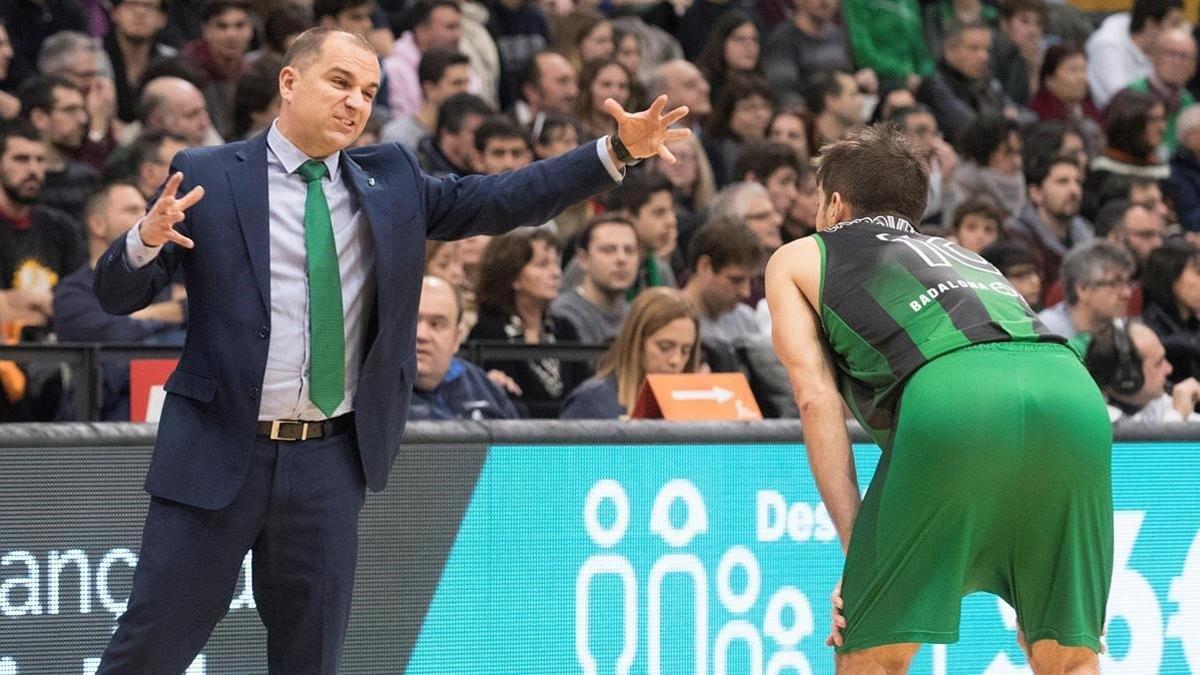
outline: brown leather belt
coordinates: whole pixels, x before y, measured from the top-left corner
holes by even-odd
[[[303,441],[324,438],[345,433],[353,427],[353,413],[348,413],[338,417],[319,421],[281,420],[259,421],[257,425],[257,434],[273,441]]]

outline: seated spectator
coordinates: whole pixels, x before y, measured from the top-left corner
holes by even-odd
[[[582,283],[561,293],[551,304],[550,310],[552,315],[573,325],[580,341],[586,344],[606,344],[616,336],[629,307],[626,295],[637,276],[640,247],[636,228],[631,220],[618,214],[605,214],[594,218],[583,227],[576,240],[577,252],[573,259],[583,275]]]
[[[767,78],[782,100],[790,102],[803,101],[814,74],[837,70],[845,71],[851,68],[849,46],[845,28],[837,21],[838,2],[834,0],[796,0],[792,21],[782,23],[773,30],[766,42],[764,60]]]
[[[1163,246],[1166,236],[1166,224],[1160,212],[1153,210],[1144,204],[1125,200],[1117,200],[1109,204],[1115,204],[1120,216],[1107,223],[1103,235],[1097,230],[1097,236],[1103,236],[1108,240],[1124,248],[1133,258],[1136,270],[1134,278],[1139,278],[1151,252]],[[1101,213],[1108,209],[1107,204]]]
[[[435,276],[445,280],[460,289],[465,289],[468,285],[467,277],[463,266],[461,254],[461,241],[431,241],[426,241],[425,272],[426,276]]]
[[[770,256],[782,243],[780,228],[784,219],[777,209],[768,188],[757,182],[744,181],[727,185],[717,195],[710,210],[710,218],[720,219],[735,223],[752,233],[759,243],[763,256]],[[692,235],[686,243],[690,258]],[[757,302],[758,298],[754,298],[753,302]]]
[[[733,181],[736,165],[747,142],[765,138],[767,126],[773,113],[774,106],[772,94],[764,79],[758,78],[733,77],[726,87],[718,92],[712,115],[702,136],[702,140],[718,186],[723,186]]]
[[[931,110],[938,121],[939,128],[951,139],[960,139],[979,114],[1003,114],[1007,103],[999,82],[992,77],[988,69],[988,61],[991,42],[991,32],[985,24],[978,22],[953,24],[948,33],[942,51],[942,57],[933,73],[923,81],[917,91],[917,99]]]
[[[1110,419],[1117,427],[1159,427],[1165,423],[1200,422],[1200,414],[1195,413],[1195,406],[1200,400],[1200,382],[1190,378],[1175,385],[1170,394],[1165,393],[1166,380],[1173,370],[1164,348],[1153,330],[1135,322],[1127,328],[1110,325],[1096,332],[1086,351],[1084,363],[1100,388],[1108,404]]]
[[[73,157],[98,169],[117,143],[113,133],[117,109],[116,91],[103,49],[97,39],[85,34],[68,30],[53,34],[42,43],[38,51],[37,64],[40,76],[64,79],[84,95],[87,114],[87,132],[81,146],[74,152]]]
[[[83,145],[88,124],[88,116],[84,95],[69,82],[61,78],[35,77],[25,82],[19,91],[22,107],[22,117],[30,121],[38,130],[46,150],[45,178],[40,194],[41,203],[67,213],[78,223],[82,223],[84,207],[88,197],[98,186],[98,171],[87,163],[72,159]]]
[[[550,36],[548,22],[538,3],[531,0],[507,0],[507,2],[488,3],[487,10],[489,15],[487,27],[495,42],[501,66],[499,99],[501,109],[507,109],[519,98],[523,73],[534,56],[548,47]]]
[[[675,58],[662,63],[655,71],[652,90],[652,96],[667,95],[672,105],[684,105],[688,107],[689,115],[681,121],[696,133],[703,128],[712,112],[711,94],[712,90],[710,84],[695,64],[680,58]]]
[[[585,136],[594,137],[616,132],[616,120],[604,109],[603,102],[610,97],[627,110],[636,108],[637,103],[631,103],[633,77],[626,68],[617,61],[610,58],[591,62],[585,65],[580,77],[579,95],[576,104],[575,115],[582,125]]]
[[[1110,175],[1143,176],[1164,182],[1169,176],[1169,166],[1158,155],[1166,126],[1166,115],[1164,106],[1151,94],[1127,89],[1117,94],[1112,100],[1105,112],[1105,128],[1108,144],[1103,154],[1092,159],[1087,180],[1087,191],[1097,191]]]
[[[1026,105],[1030,102],[1032,85],[1038,76],[1038,64],[1042,57],[1043,30],[1047,19],[1047,7],[1043,0],[1002,0],[998,5],[1000,31],[995,33],[990,59],[990,71],[1001,85],[1006,96],[1018,105]]]
[[[1147,76],[1153,71],[1149,55],[1161,31],[1179,27],[1184,21],[1181,0],[1135,0],[1131,12],[1120,12],[1109,15],[1087,41],[1088,70],[1087,75],[1091,92],[1098,106],[1105,107],[1119,91],[1139,79]]]
[[[613,26],[603,14],[591,9],[576,9],[553,20],[552,32],[554,37],[553,49],[566,58],[574,70],[578,71],[586,64],[598,60],[614,58],[615,48]]]
[[[642,42],[637,32],[621,28],[614,25],[613,34],[614,49],[613,57],[623,65],[634,75],[635,97],[639,100],[646,100],[646,92],[642,84],[644,76],[642,65]]]
[[[555,113],[539,113],[532,125],[530,136],[535,159],[539,160],[556,157],[578,147],[579,143],[578,131],[573,120],[567,115]]]
[[[682,215],[690,215],[702,213],[709,207],[716,193],[716,183],[712,167],[702,145],[694,134],[688,138],[668,143],[667,147],[677,159],[674,163],[663,161],[656,156],[648,161],[649,168],[663,174],[672,183],[675,204],[678,212]]]
[[[222,137],[231,138],[233,131],[232,113],[236,84],[247,69],[245,57],[254,35],[254,21],[249,0],[208,0],[203,11],[201,38],[185,45],[180,55],[189,62],[200,66],[204,76],[202,90],[213,125]]]
[[[146,211],[146,200],[135,185],[118,182],[105,185],[88,200],[86,212],[89,262],[60,281],[54,292],[54,327],[59,340],[69,342],[132,343],[182,345],[186,323],[185,295],[181,284],[174,284],[164,288],[154,303],[128,316],[111,315],[103,310],[93,288],[96,263],[112,242],[137,224]],[[130,417],[130,379],[128,363],[113,363],[104,365],[104,392],[101,419],[111,421],[128,421]]]
[[[1135,81],[1129,85],[1129,89],[1151,93],[1163,106],[1166,114],[1166,128],[1164,136],[1165,150],[1161,155],[1168,158],[1177,146],[1176,123],[1181,110],[1195,103],[1195,97],[1185,86],[1197,71],[1197,46],[1195,38],[1186,30],[1178,28],[1161,31],[1151,53],[1152,72],[1146,77]]]
[[[492,381],[482,368],[455,356],[466,332],[462,324],[463,312],[460,291],[454,284],[435,276],[425,276],[419,303],[415,347],[417,370],[409,412],[410,420],[457,420],[514,419],[519,417],[518,411],[503,389]]]
[[[554,344],[558,342],[578,342],[578,337],[572,325],[551,315],[548,308],[558,294],[561,278],[557,241],[552,233],[544,229],[529,228],[494,238],[488,245],[480,265],[477,293],[480,317],[470,334],[470,340],[496,340],[524,344]],[[557,418],[564,396],[586,377],[586,368],[579,362],[562,362],[556,358],[546,358],[495,362],[491,365],[508,376],[516,385],[517,402],[527,409],[531,418]]]
[[[248,139],[266,130],[278,115],[280,104],[278,89],[278,78],[283,63],[274,56],[265,56],[255,61],[237,82],[234,94],[231,139]]]
[[[104,40],[104,48],[112,67],[118,118],[127,123],[136,120],[137,102],[143,85],[145,72],[153,63],[174,57],[176,50],[159,41],[158,36],[167,23],[166,0],[115,0],[112,4],[112,30]]]
[[[394,117],[403,117],[417,112],[422,102],[422,89],[418,74],[419,65],[424,53],[433,48],[458,50],[463,33],[463,11],[456,0],[421,0],[410,6],[407,18],[411,29],[404,32],[395,42],[391,53],[383,59],[383,70],[386,74],[388,85],[388,103]],[[473,94],[480,90],[476,81],[471,88]]]
[[[1178,147],[1170,162],[1169,192],[1173,198],[1175,211],[1181,227],[1188,233],[1200,233],[1200,105],[1192,105],[1181,112],[1177,124]]]
[[[1038,122],[1028,126],[1023,131],[1023,165],[1030,165],[1036,162],[1043,162],[1060,155],[1068,156],[1075,160],[1082,171],[1086,171],[1092,147],[1092,139],[1085,137],[1083,131],[1075,124],[1065,121],[1052,120]],[[1103,147],[1103,130],[1097,130],[1100,135],[1095,146],[1097,154]]]
[[[973,198],[965,201],[958,206],[953,216],[950,234],[947,238],[973,253],[979,253],[999,239],[1005,215],[1002,209],[987,198]]]
[[[1171,382],[1177,382],[1200,375],[1200,260],[1200,252],[1192,245],[1181,242],[1160,248],[1150,253],[1142,277],[1144,299],[1142,321],[1156,333],[1166,349],[1167,357],[1173,368]]]
[[[981,115],[959,140],[956,146],[961,162],[954,171],[953,191],[957,199],[965,199],[974,196],[989,196],[1011,215],[1019,214],[1026,204],[1026,183],[1022,171],[1022,140],[1018,132],[1016,123],[998,115]]]
[[[1063,258],[1072,248],[1091,241],[1095,237],[1093,226],[1079,215],[1082,197],[1082,173],[1074,160],[1067,157],[1058,157],[1026,167],[1025,173],[1029,202],[1010,223],[1006,234],[1023,241],[1038,255],[1043,282],[1047,288],[1056,282]]]
[[[1072,250],[1063,260],[1061,273],[1066,300],[1041,311],[1038,316],[1049,330],[1069,340],[1081,333],[1093,333],[1102,325],[1124,317],[1131,294],[1131,282],[1134,269],[1133,261],[1124,250],[1106,241],[1095,241]]]
[[[410,114],[394,117],[384,125],[381,134],[385,142],[397,142],[411,149],[415,149],[421,138],[435,131],[439,108],[443,101],[455,94],[466,93],[468,89],[470,70],[468,57],[460,52],[434,47],[423,54],[417,71],[422,97],[420,107]]]
[[[175,154],[189,146],[182,137],[174,136],[161,132],[151,132],[138,137],[132,144],[121,149],[112,155],[102,174],[103,182],[124,181],[134,183],[142,193],[144,198],[149,200],[168,177],[168,169]]]
[[[1082,128],[1087,127],[1086,135],[1091,136],[1099,135],[1103,119],[1099,111],[1092,101],[1087,89],[1086,58],[1084,51],[1076,45],[1069,43],[1059,43],[1048,48],[1044,55],[1039,77],[1040,87],[1028,106],[1043,121],[1057,120],[1068,121]]]
[[[786,243],[805,236],[816,231],[816,220],[820,202],[820,193],[815,170],[805,166],[799,174],[797,182],[797,197],[790,212],[784,216],[784,220],[780,230],[781,240]]]
[[[920,9],[917,0],[902,0],[898,2],[882,4],[868,0],[844,0],[843,5],[843,19],[849,35],[851,52],[854,56],[855,68],[871,68],[884,88],[902,87],[915,90],[921,78],[930,74],[934,66],[923,38]]]
[[[781,216],[790,212],[797,197],[797,182],[801,166],[800,159],[789,145],[765,141],[755,141],[748,144],[735,169],[735,180],[760,184],[766,189],[773,207],[777,215]],[[771,245],[771,252],[783,242],[775,243],[777,231],[772,231],[766,244]]]
[[[735,221],[721,219],[709,221],[696,233],[688,247],[688,268],[690,275],[682,293],[696,309],[704,341],[735,349],[751,337],[761,332],[753,310],[746,302],[751,298],[751,279],[761,274],[764,256],[760,241],[745,226]]]
[[[959,163],[959,158],[953,147],[944,140],[939,130],[936,118],[928,109],[918,104],[913,107],[895,109],[888,120],[897,125],[900,131],[914,148],[925,158],[929,166],[929,188],[925,213],[921,223],[939,229],[944,228],[951,216],[953,206],[958,200],[955,190],[955,172]]]
[[[578,387],[568,397],[562,409],[561,419],[611,419],[626,418],[632,412],[647,374],[674,374],[695,372],[699,366],[699,324],[693,308],[678,290],[656,287],[642,292],[634,302],[616,340],[599,361],[595,376]]]
[[[659,286],[677,287],[676,277],[662,252],[669,257],[674,250],[678,239],[677,222],[672,185],[665,176],[658,172],[643,170],[629,172],[625,180],[618,186],[604,195],[606,210],[623,212],[635,225],[641,250],[637,279],[626,296],[631,299],[644,289]],[[564,285],[570,289],[581,284],[583,276],[577,262],[572,260],[564,274]]]
[[[475,131],[474,140],[477,173],[492,175],[519,169],[532,162],[532,152],[527,135],[506,116],[498,115],[486,119]]]
[[[841,71],[832,71],[813,78],[806,97],[806,104],[811,116],[808,132],[808,146],[812,154],[818,154],[823,146],[841,139],[848,132],[862,125],[862,100],[860,91],[857,83],[849,72]]]
[[[744,13],[736,9],[722,13],[709,30],[705,50],[695,62],[714,91],[721,91],[732,78],[739,77],[764,78],[764,73],[759,31],[755,23]]]
[[[1042,279],[1038,269],[1037,261],[1031,249],[1021,242],[1001,239],[984,249],[980,255],[999,270],[1033,310],[1038,312],[1041,308]]]
[[[532,125],[539,114],[573,115],[580,91],[577,72],[565,57],[555,52],[543,51],[534,55],[524,73],[521,84],[521,97],[512,108],[513,115],[519,124]]]
[[[768,124],[767,135],[768,140],[789,145],[797,155],[802,163],[807,165],[811,163],[812,154],[808,141],[809,134],[803,108],[793,107],[783,107],[773,116]]]
[[[875,107],[869,120],[870,124],[890,120],[899,109],[906,108],[912,108],[920,106],[913,92],[904,88],[894,88],[884,92]]]
[[[139,102],[138,123],[127,126],[126,131],[132,139],[141,133],[160,132],[182,137],[191,146],[220,145],[223,141],[212,125],[203,95],[193,84],[181,78],[168,76],[151,79],[144,88]]]
[[[249,53],[247,57],[252,64],[265,57],[274,57],[281,61],[289,48],[298,36],[312,26],[313,20],[312,12],[307,8],[290,4],[286,4],[271,9],[266,15],[263,21],[263,44],[257,49]]]
[[[419,141],[416,154],[422,169],[433,176],[443,176],[451,174],[467,175],[472,173],[475,162],[474,132],[493,111],[482,99],[472,94],[463,93],[451,95],[439,106],[437,122],[434,133],[424,137]]]

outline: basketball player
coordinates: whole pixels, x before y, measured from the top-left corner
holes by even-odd
[[[820,201],[816,233],[780,248],[767,265],[766,282],[776,348],[788,371],[799,407],[812,471],[848,556],[832,636],[839,673],[904,673],[920,643],[951,643],[957,641],[961,597],[977,590],[994,593],[1016,609],[1022,644],[1036,673],[1096,673],[1112,565],[1111,431],[1103,398],[1075,353],[1041,324],[1017,291],[983,258],[941,238],[920,235],[913,227],[925,209],[928,168],[891,127],[877,126],[854,133],[824,149],[818,174]],[[861,504],[842,401],[884,450],[876,474]]]

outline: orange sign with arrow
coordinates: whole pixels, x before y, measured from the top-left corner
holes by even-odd
[[[657,418],[682,421],[762,420],[762,415],[743,373],[701,373],[670,375],[648,375],[631,416],[635,418]]]

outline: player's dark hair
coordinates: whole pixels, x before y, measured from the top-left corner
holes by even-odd
[[[881,123],[852,132],[823,149],[817,174],[818,182],[827,198],[838,192],[856,217],[884,214],[896,214],[914,224],[919,223],[926,207],[928,187],[928,165],[891,123]]]
[[[729,266],[734,265],[755,269],[762,263],[763,254],[762,245],[755,234],[742,223],[723,217],[712,218],[698,229],[692,237],[687,249],[687,269],[695,274],[699,260],[703,257],[709,258],[713,272],[719,272]]]

